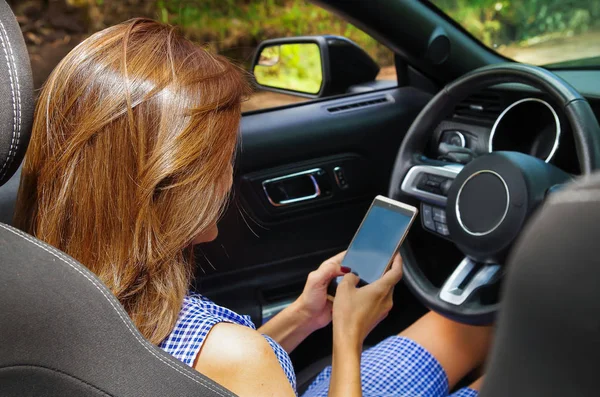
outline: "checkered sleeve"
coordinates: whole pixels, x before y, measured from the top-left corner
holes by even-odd
[[[175,327],[171,333],[160,345],[161,348],[189,366],[193,366],[195,359],[211,329],[218,323],[225,321],[224,319],[206,312],[202,307],[186,297],[183,307],[181,311]]]
[[[450,395],[452,396],[449,397],[477,397],[479,393],[475,390],[470,388],[463,388]]]
[[[268,336],[263,334],[263,336],[267,341],[273,350],[288,380],[292,386],[293,390],[296,391],[296,378],[294,369],[290,358],[287,352],[276,342],[272,338]]]

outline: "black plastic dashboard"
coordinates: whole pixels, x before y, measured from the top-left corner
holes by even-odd
[[[430,157],[437,158],[442,154],[439,148],[440,142],[468,148],[477,156],[493,151],[506,150],[523,152],[537,157],[551,163],[568,172],[578,174],[579,170],[571,128],[560,107],[555,104],[550,97],[538,91],[521,87],[508,87],[496,86],[481,91],[467,98],[456,107],[454,113],[439,124],[434,133],[427,152]]]
[[[458,105],[453,113],[436,128],[426,152],[430,157],[436,158],[440,155],[439,144],[443,142],[467,147],[476,155],[486,154],[491,150],[508,150],[525,152],[548,161],[562,169],[573,174],[580,174],[571,128],[560,107],[555,104],[550,97],[533,87],[516,83],[507,83],[483,90],[467,98]],[[589,101],[596,116],[600,121],[600,70],[563,70],[554,72],[576,88]]]

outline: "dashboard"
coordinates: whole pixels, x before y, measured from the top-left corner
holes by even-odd
[[[467,98],[458,104],[451,115],[441,122],[435,130],[426,153],[432,158],[441,158],[443,151],[440,145],[444,143],[468,149],[475,156],[499,150],[522,152],[537,157],[558,167],[569,173],[576,174],[580,172],[576,154],[574,140],[570,126],[561,108],[554,103],[550,97],[530,87],[518,84],[505,84],[485,89]],[[594,107],[595,98],[588,98],[598,118],[598,106]]]

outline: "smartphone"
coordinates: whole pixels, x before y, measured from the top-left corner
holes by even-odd
[[[364,286],[377,280],[388,270],[392,263],[393,259],[407,234],[418,212],[417,208],[382,196],[377,196],[372,203],[358,230],[352,240],[341,265],[348,267],[360,278],[359,286]],[[335,290],[342,277],[338,277],[329,284],[328,293],[331,297],[335,296]]]

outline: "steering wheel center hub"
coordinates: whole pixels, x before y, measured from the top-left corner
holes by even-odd
[[[494,171],[490,170],[482,170],[474,173],[469,176],[459,189],[457,194],[456,207],[455,209],[458,222],[464,231],[473,236],[483,236],[491,233],[498,228],[505,219],[509,209],[510,195],[507,184],[501,175]]]
[[[465,254],[476,261],[490,263],[503,263],[510,247],[520,233],[526,219],[544,198],[548,189],[556,183],[562,183],[569,177],[565,173],[537,158],[516,152],[494,152],[477,158],[464,167],[454,181],[449,191],[446,212],[450,237]]]

